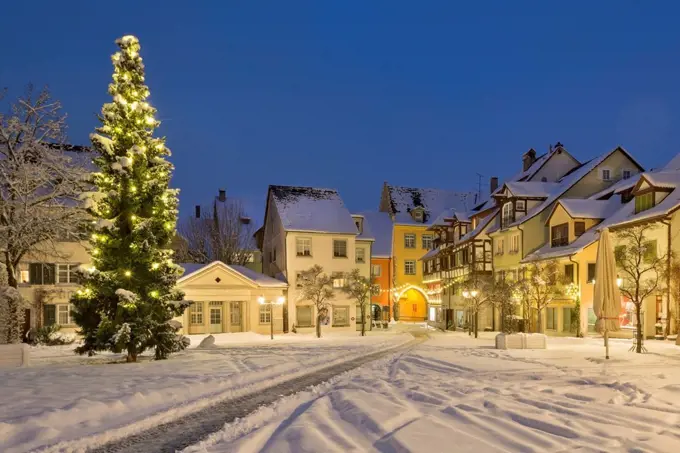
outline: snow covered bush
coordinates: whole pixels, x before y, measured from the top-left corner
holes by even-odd
[[[54,324],[45,326],[35,329],[34,331],[32,344],[37,345],[53,346],[60,345],[66,345],[74,343],[76,339],[76,336],[72,334],[65,334],[60,332],[61,326]]]

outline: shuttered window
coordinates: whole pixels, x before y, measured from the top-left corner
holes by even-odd
[[[29,276],[30,284],[39,285],[50,285],[55,283],[55,264],[35,263],[29,263]]]

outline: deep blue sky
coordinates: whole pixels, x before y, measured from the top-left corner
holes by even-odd
[[[521,154],[531,147],[544,152],[550,143],[561,141],[576,158],[587,159],[621,144],[647,167],[659,166],[680,150],[680,29],[677,25],[680,9],[676,2],[608,1],[500,1],[466,2],[438,1],[253,1],[77,1],[43,1],[9,2],[2,7],[0,83],[16,96],[27,82],[49,86],[69,114],[70,141],[83,144],[97,123],[95,115],[109,98],[106,91],[112,72],[110,56],[116,49],[114,39],[127,33],[139,36],[153,102],[163,123],[158,132],[167,136],[176,168],[174,184],[181,188],[182,213],[189,214],[194,203],[208,201],[220,186],[261,212],[268,183],[337,187],[350,209],[377,209],[382,181],[405,185],[476,190],[478,173],[484,174],[484,189],[490,175],[509,176],[521,167]]]

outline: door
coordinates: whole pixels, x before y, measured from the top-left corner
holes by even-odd
[[[210,302],[209,309],[210,325],[209,329],[210,333],[221,333],[224,331],[223,326],[223,310],[221,302]]]
[[[242,332],[242,302],[230,302],[230,332]]]

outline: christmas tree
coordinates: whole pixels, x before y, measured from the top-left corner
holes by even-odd
[[[161,123],[155,118],[156,111],[148,102],[149,90],[144,83],[144,71],[138,38],[126,35],[115,42],[121,49],[112,56],[114,68],[113,79],[108,90],[114,101],[102,107],[101,125],[90,138],[96,153],[94,162],[100,171],[92,174],[92,182],[97,190],[84,194],[85,209],[94,217],[90,230],[92,266],[81,270],[83,288],[74,295],[72,302],[75,307],[74,316],[85,342],[75,352],[92,355],[97,351],[127,352],[127,361],[136,361],[138,354],[148,349],[154,349],[156,359],[167,358],[170,353],[185,347],[186,340],[176,334],[179,326],[171,319],[181,314],[186,306],[181,301],[183,294],[175,289],[176,281],[183,269],[173,262],[170,244],[175,232],[178,205],[177,190],[168,188],[173,167],[164,157],[171,155],[162,138],[153,138],[154,129]]]

